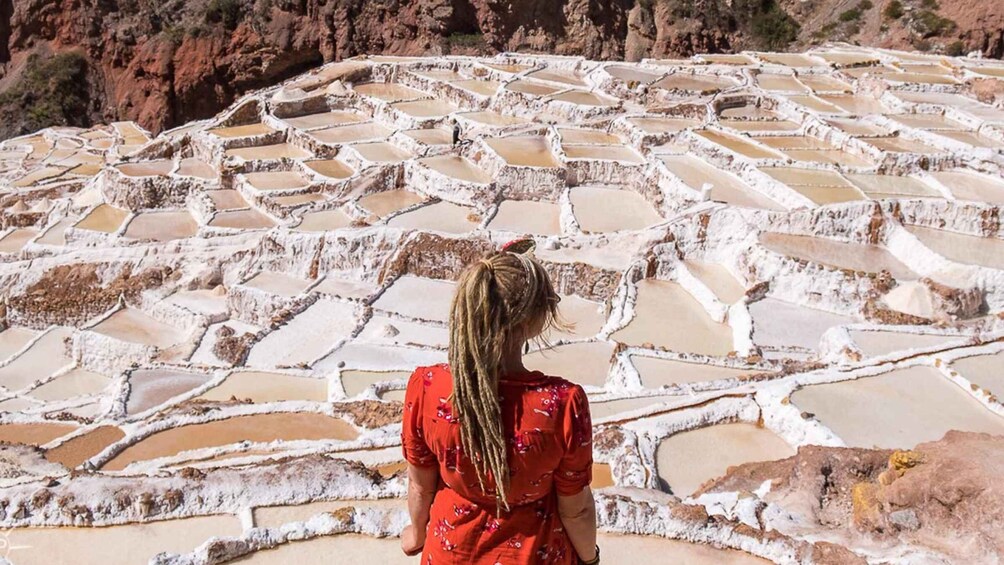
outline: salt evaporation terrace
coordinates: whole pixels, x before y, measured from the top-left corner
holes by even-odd
[[[0,442],[0,516],[6,563],[327,563],[333,554],[368,562],[407,563],[394,540],[407,522],[398,422],[406,379],[414,366],[445,361],[447,308],[460,267],[482,253],[527,233],[564,297],[560,308],[574,327],[551,336],[552,348],[530,352],[531,365],[583,384],[591,396],[595,428],[595,480],[604,556],[614,562],[813,563],[821,553],[802,533],[774,529],[751,509],[758,494],[690,498],[700,485],[742,462],[783,458],[807,444],[908,448],[954,429],[1003,433],[1004,241],[1000,220],[1004,191],[1004,110],[970,98],[967,82],[1001,62],[911,54],[836,45],[798,54],[699,55],[687,60],[602,63],[567,57],[504,54],[490,59],[366,57],[331,64],[244,97],[220,115],[152,137],[131,122],[83,130],[58,127],[0,143],[0,288]],[[904,563],[904,554],[872,547],[871,562]],[[454,122],[461,127],[461,144],[450,143]]]

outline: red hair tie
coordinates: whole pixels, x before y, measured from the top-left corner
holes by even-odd
[[[536,245],[535,241],[531,238],[519,238],[505,243],[500,249],[501,252],[505,252],[517,254],[526,254],[531,252],[535,249]]]

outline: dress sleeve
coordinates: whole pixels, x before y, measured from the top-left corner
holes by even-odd
[[[406,461],[414,465],[422,467],[428,467],[437,465],[436,455],[429,449],[424,437],[423,416],[426,376],[432,369],[425,367],[419,367],[410,377],[406,392],[404,404],[401,439],[403,455]]]
[[[593,458],[592,449],[592,428],[588,400],[585,391],[578,385],[573,385],[563,413],[562,429],[565,452],[554,475],[554,481],[558,495],[568,496],[577,494],[591,483]]]

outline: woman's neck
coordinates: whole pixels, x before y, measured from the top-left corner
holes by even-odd
[[[502,370],[503,373],[525,372],[526,369],[523,363],[523,349],[525,342],[522,340],[512,340],[506,347],[501,360]]]

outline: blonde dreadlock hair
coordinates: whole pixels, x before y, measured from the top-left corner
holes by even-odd
[[[474,463],[479,484],[484,491],[486,476],[490,473],[494,481],[497,506],[508,509],[509,468],[506,441],[502,425],[498,389],[503,353],[511,339],[537,337],[523,335],[527,328],[540,329],[562,325],[557,318],[558,297],[544,268],[529,255],[505,252],[491,254],[466,268],[459,279],[450,310],[450,333],[448,358],[453,380],[452,407],[460,422],[462,447]]]

